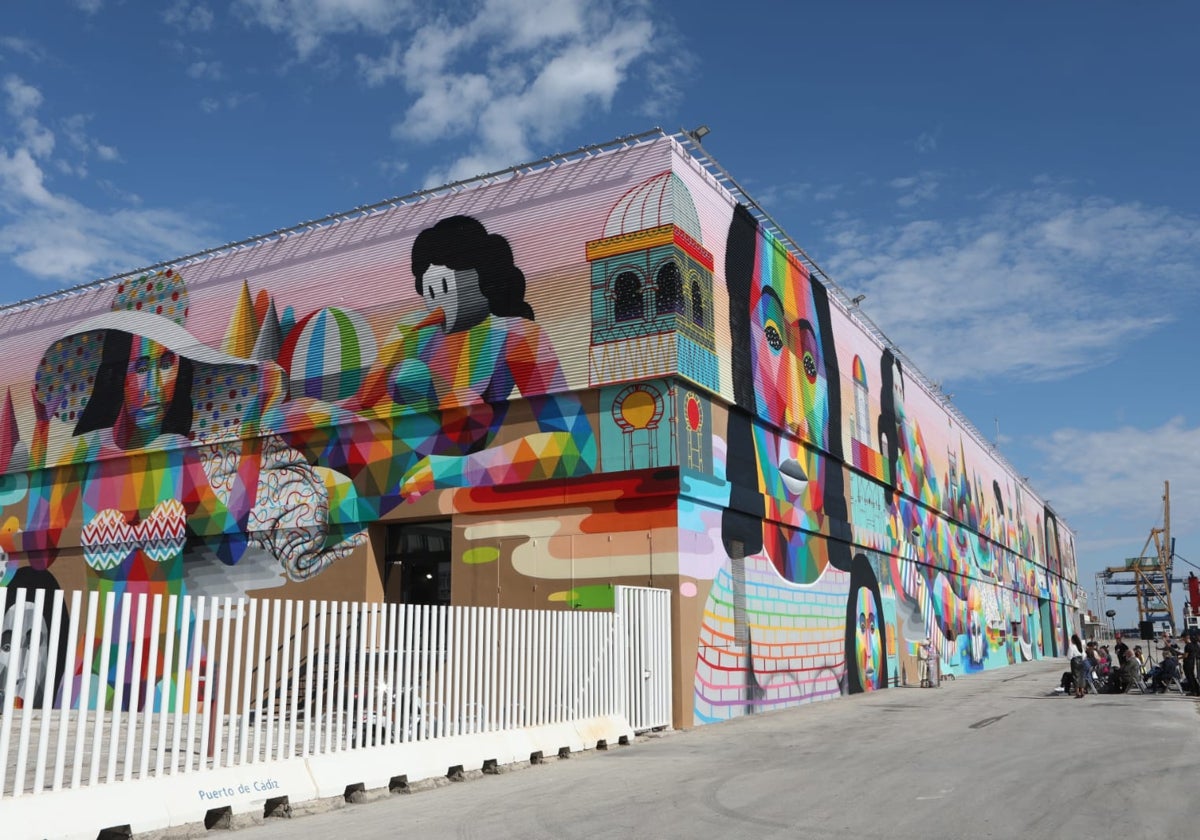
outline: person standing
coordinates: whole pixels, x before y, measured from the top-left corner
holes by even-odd
[[[931,674],[931,639],[927,637],[918,644],[918,659],[920,687],[924,688],[928,687],[932,687]]]
[[[1085,682],[1084,673],[1085,663],[1083,642],[1078,634],[1072,634],[1070,644],[1067,651],[1070,661],[1071,671],[1075,692],[1074,696],[1081,699],[1084,695]]]
[[[1124,665],[1129,655],[1129,647],[1123,640],[1121,634],[1117,632],[1115,639],[1114,651],[1117,655],[1118,665]]]
[[[1194,630],[1188,636],[1183,651],[1183,669],[1185,676],[1189,695],[1195,697],[1200,696],[1200,688],[1196,680],[1196,664],[1197,658],[1200,654],[1200,639]]]

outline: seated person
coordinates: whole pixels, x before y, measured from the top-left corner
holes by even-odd
[[[1164,693],[1167,689],[1167,684],[1173,679],[1178,679],[1180,673],[1178,659],[1168,647],[1163,652],[1163,657],[1158,667],[1152,670],[1151,674],[1152,682],[1152,688],[1155,692]]]
[[[1135,685],[1140,674],[1140,668],[1135,658],[1128,654],[1119,667],[1113,670],[1111,681],[1111,688],[1114,693],[1126,693]]]

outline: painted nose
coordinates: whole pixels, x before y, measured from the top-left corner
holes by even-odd
[[[146,389],[148,395],[156,397],[160,394],[163,388],[165,373],[158,366],[154,366],[147,374],[145,385]]]

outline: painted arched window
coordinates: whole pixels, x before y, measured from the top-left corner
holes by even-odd
[[[659,269],[656,277],[657,281],[657,314],[661,315],[676,312],[680,313],[684,312],[684,303],[681,274],[675,262],[669,261]]]
[[[691,284],[691,295],[692,319],[695,324],[700,327],[704,327],[705,316],[704,315],[704,303],[703,294],[700,283],[694,279]]]
[[[621,322],[640,319],[644,318],[644,301],[641,280],[636,273],[629,271],[619,273],[614,284],[614,321]]]

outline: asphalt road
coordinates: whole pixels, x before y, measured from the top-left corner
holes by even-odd
[[[1080,700],[1054,692],[1064,661],[1026,664],[945,683],[940,689],[900,688],[687,731],[640,739],[634,744],[467,780],[409,794],[377,793],[367,802],[239,829],[235,840],[392,837],[581,840],[694,837],[757,838],[1148,838],[1193,837],[1200,828],[1200,716],[1196,702],[1178,695],[1089,696]]]

